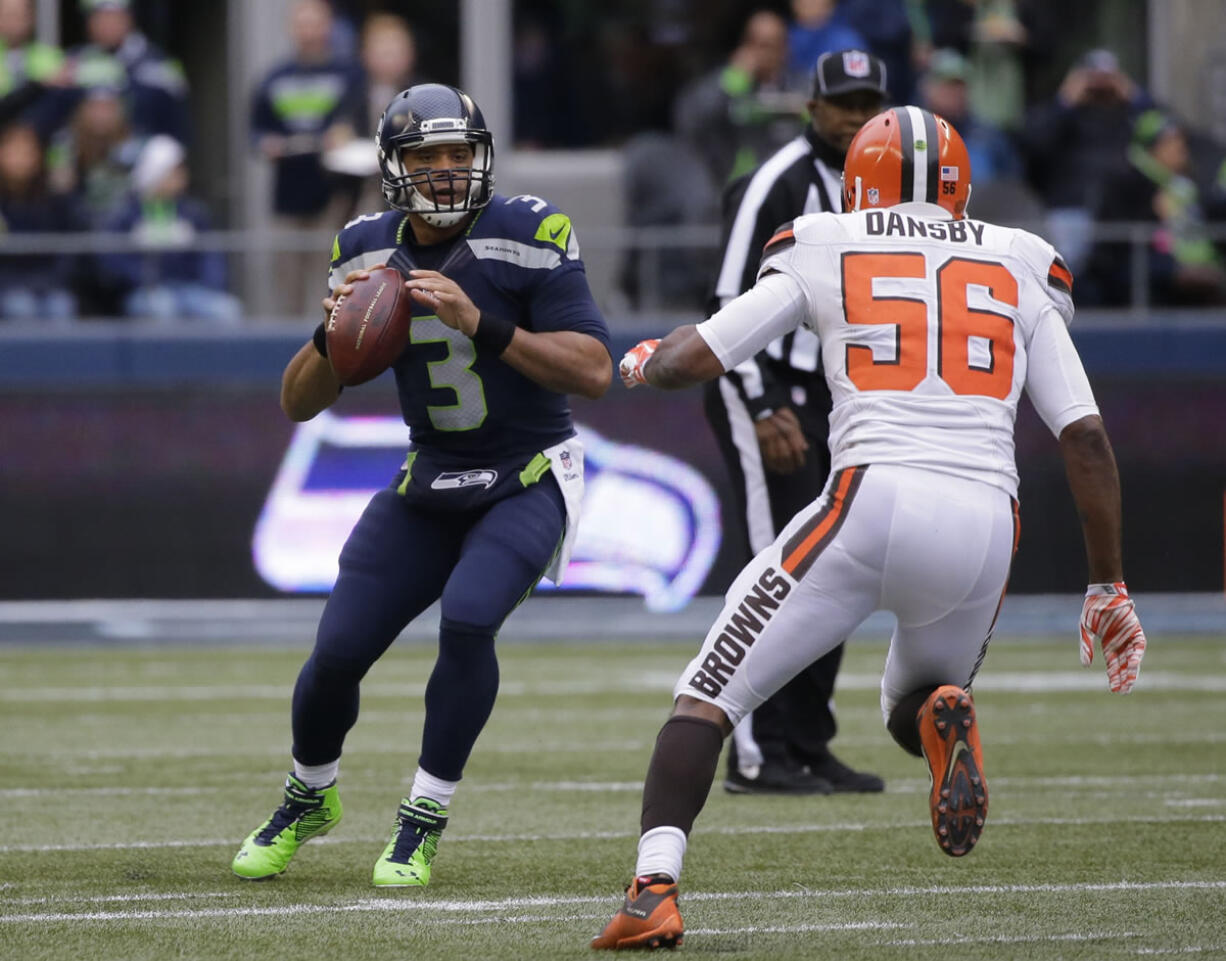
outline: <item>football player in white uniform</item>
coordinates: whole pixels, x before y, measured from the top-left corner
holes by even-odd
[[[932,776],[931,817],[938,844],[948,855],[964,856],[979,838],[987,812],[988,792],[970,685],[984,656],[1006,584],[1018,533],[1013,424],[1023,389],[1059,443],[1083,528],[1090,578],[1081,619],[1081,661],[1089,665],[1095,640],[1102,648],[1111,691],[1127,694],[1136,680],[1146,641],[1122,577],[1119,480],[1109,440],[1067,327],[1073,313],[1071,272],[1050,245],[1026,231],[965,219],[971,172],[962,138],[944,119],[912,106],[888,109],[860,129],[844,165],[844,213],[809,214],[783,226],[766,245],[756,285],[702,324],[679,327],[662,340],[639,343],[620,363],[625,384],[680,388],[719,376],[784,333],[803,325],[818,334],[831,395],[831,475],[823,493],[747,566],[728,592],[724,609],[676,686],[674,711],[659,733],[645,783],[637,867],[623,906],[591,945],[596,948],[672,947],[684,932],[675,899],[688,834],[709,792],[723,739],[740,719],[880,608],[898,617],[880,687],[887,730],[905,750],[926,759]]]

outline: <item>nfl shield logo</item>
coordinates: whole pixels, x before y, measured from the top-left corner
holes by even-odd
[[[867,199],[869,204],[876,207],[879,203],[879,189],[871,186],[867,191]]]
[[[560,454],[560,459],[564,470],[570,470],[572,465],[572,459],[569,450],[563,450]]]
[[[843,54],[843,64],[845,73],[850,77],[862,78],[869,75],[871,68],[870,60],[866,53],[859,51],[848,51]]]

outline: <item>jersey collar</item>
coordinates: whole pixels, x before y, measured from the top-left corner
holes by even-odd
[[[953,220],[952,213],[945,208],[938,205],[925,202],[913,202],[899,203],[886,209],[903,214],[908,214],[929,219]]]

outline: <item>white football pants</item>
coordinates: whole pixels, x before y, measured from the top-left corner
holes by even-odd
[[[884,717],[903,696],[922,687],[949,683],[968,688],[983,659],[1007,581],[1017,534],[1016,504],[1005,491],[984,483],[923,469],[892,465],[872,465],[832,473],[821,497],[797,515],[771,544],[746,566],[727,593],[725,607],[673,690],[718,705],[734,725],[779,689],[801,669],[833,648],[876,610],[885,609],[898,617],[881,682],[881,704]]]

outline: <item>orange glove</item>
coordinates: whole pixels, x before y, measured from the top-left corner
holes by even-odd
[[[655,351],[659,343],[659,339],[648,339],[638,343],[625,354],[619,364],[619,373],[623,382],[628,389],[647,382],[642,369]]]
[[[1121,582],[1088,585],[1080,623],[1080,659],[1083,666],[1089,667],[1093,658],[1094,641],[1098,640],[1103,653],[1111,692],[1128,694],[1136,681],[1147,642],[1125,584]]]

